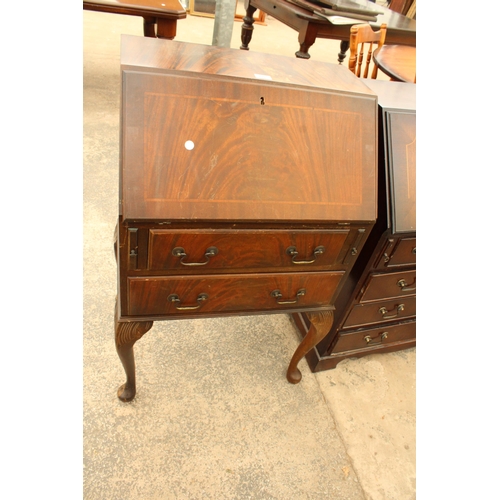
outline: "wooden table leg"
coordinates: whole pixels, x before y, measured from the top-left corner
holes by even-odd
[[[144,17],[143,28],[145,38],[146,37],[156,37],[156,32],[155,28],[156,22],[156,18],[154,17]]]
[[[333,321],[333,310],[314,313],[306,313],[311,323],[310,327],[307,333],[293,355],[287,371],[287,380],[294,385],[301,381],[302,375],[300,371],[297,367],[299,361],[326,336],[332,327]]]
[[[251,40],[254,28],[253,25],[254,21],[253,15],[257,9],[257,8],[249,4],[246,10],[246,14],[243,18],[243,22],[241,34],[241,38],[242,44],[240,47],[241,50],[249,50],[249,44]]]
[[[309,48],[313,45],[317,37],[318,27],[310,24],[303,30],[299,31],[298,39],[300,46],[300,50],[295,53],[297,58],[309,59],[310,55],[308,52]]]
[[[338,60],[339,64],[342,64],[346,56],[346,53],[349,48],[350,42],[348,41],[343,40],[340,44],[340,51],[338,55]]]
[[[176,35],[176,31],[177,21],[174,19],[167,19],[161,18],[163,19],[157,19],[157,38],[168,39],[173,40]]]
[[[153,321],[133,322],[119,322],[117,319],[117,306],[115,309],[115,343],[117,352],[126,374],[126,382],[118,390],[117,394],[119,399],[124,402],[129,402],[134,399],[136,392],[135,365],[133,347],[136,341],[140,339],[145,333],[151,329],[153,325]]]
[[[176,35],[176,31],[177,23],[175,19],[170,19],[151,17],[144,17],[143,30],[144,28],[144,36],[149,37],[154,37],[173,40]]]

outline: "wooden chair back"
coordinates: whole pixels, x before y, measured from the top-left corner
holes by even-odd
[[[373,47],[374,43],[378,44],[376,48],[383,46],[386,36],[387,26],[384,22],[381,26],[379,31],[374,31],[369,24],[352,25],[350,32],[350,49],[349,68],[356,76],[361,77],[363,61],[365,65],[363,73],[363,78],[368,78],[369,67],[372,59]],[[374,63],[371,75],[372,80],[377,78],[378,68]],[[366,59],[364,62],[365,51],[367,47]],[[368,46],[365,48],[365,43]]]

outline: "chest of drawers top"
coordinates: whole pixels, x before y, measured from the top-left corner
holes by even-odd
[[[181,221],[256,222],[284,222],[375,221],[377,214],[376,192],[377,188],[377,96],[345,68],[337,65],[224,48],[131,36],[122,36],[122,113],[120,211],[123,220],[138,221],[171,220]]]

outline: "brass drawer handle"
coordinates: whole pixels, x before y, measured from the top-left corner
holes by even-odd
[[[372,343],[372,345],[374,345],[382,343],[383,341],[384,340],[388,338],[388,332],[382,332],[379,337],[380,338],[379,342],[373,342],[377,339],[372,339],[371,336],[368,335],[364,337],[365,342],[368,344]]]
[[[315,262],[317,257],[318,257],[326,251],[324,250],[326,250],[324,246],[320,246],[316,247],[313,253],[314,257],[310,260],[296,260],[297,256],[298,256],[298,252],[295,246],[291,246],[286,249],[286,253],[291,256],[292,256],[292,262],[295,264],[310,264]]]
[[[297,303],[300,297],[305,295],[307,290],[303,289],[298,290],[298,291],[296,295],[296,299],[294,300],[285,300],[281,301],[279,300],[282,296],[280,290],[275,290],[271,292],[271,296],[275,298],[277,303],[281,305],[284,305],[293,304]]]
[[[200,293],[197,298],[198,305],[194,306],[181,306],[175,305],[175,308],[180,311],[189,310],[195,310],[200,308],[202,304],[202,302],[206,301],[208,299],[208,295],[204,293]],[[172,294],[168,296],[167,301],[175,303],[180,302],[180,297],[176,294]]]
[[[210,258],[218,254],[218,249],[215,247],[208,247],[204,255],[207,261],[201,262],[184,262],[184,259],[188,257],[183,247],[177,247],[172,250],[172,255],[176,257],[181,257],[180,263],[185,266],[202,266],[208,264]]]
[[[392,310],[396,310],[396,314],[395,314],[391,316],[386,316],[387,312],[388,313],[393,311],[388,311],[385,307],[381,307],[379,310],[379,313],[382,314],[384,320],[385,319],[392,319],[397,317],[399,313],[399,312],[404,310],[404,304],[400,304],[395,308]]]
[[[399,280],[397,283],[397,285],[402,289],[400,290],[404,292],[411,291],[415,291],[416,289],[416,277],[413,283],[412,282],[413,287],[409,287],[407,283],[404,279]]]

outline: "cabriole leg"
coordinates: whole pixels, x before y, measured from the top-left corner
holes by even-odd
[[[326,336],[332,327],[333,321],[333,310],[314,313],[306,313],[311,323],[309,330],[296,350],[289,365],[287,373],[287,380],[294,385],[301,381],[302,375],[300,371],[297,367],[299,361]]]
[[[153,325],[153,321],[135,322],[119,322],[115,313],[115,343],[117,352],[126,374],[126,382],[118,390],[118,398],[124,402],[129,402],[134,399],[136,392],[135,365],[133,347],[136,341],[140,339],[145,333],[151,329]]]

